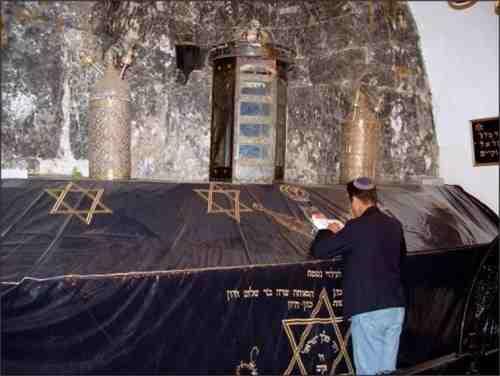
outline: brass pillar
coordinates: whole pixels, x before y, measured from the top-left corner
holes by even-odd
[[[349,115],[348,120],[343,126],[342,131],[342,143],[340,161],[340,182],[344,184],[360,176],[365,176],[375,180],[376,176],[377,152],[379,147],[380,139],[381,125],[375,111],[371,109],[366,95],[358,89],[356,94],[356,98],[354,102],[353,112]]]
[[[90,99],[89,134],[89,178],[106,180],[121,179],[129,179],[131,174],[130,99],[130,91],[128,82],[121,77],[117,62],[117,56],[110,51],[106,58],[107,68],[102,79],[98,81],[91,93]]]

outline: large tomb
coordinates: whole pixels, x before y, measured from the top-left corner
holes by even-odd
[[[342,315],[342,258],[322,262],[309,258],[308,249],[313,236],[311,226],[304,213],[313,206],[329,216],[345,221],[350,216],[345,186],[238,185],[220,184],[175,184],[129,181],[3,180],[2,184],[1,263],[2,373],[59,374],[354,374],[349,325]],[[479,348],[498,349],[498,298],[498,247],[488,248],[498,233],[498,216],[458,186],[379,186],[380,208],[403,222],[408,249],[404,270],[409,307],[403,331],[398,366],[401,370],[441,356],[469,356]]]

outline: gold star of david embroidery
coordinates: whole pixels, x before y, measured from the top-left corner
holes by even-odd
[[[252,209],[247,206],[240,201],[240,190],[231,190],[225,189],[218,184],[214,183],[209,183],[209,190],[197,189],[193,190],[201,197],[208,202],[207,213],[222,213],[227,215],[235,220],[240,224],[240,212],[252,212]],[[228,199],[231,204],[231,208],[227,209],[218,204],[215,199],[215,194],[224,194]]]
[[[347,349],[347,345],[351,334],[351,329],[349,328],[344,339],[338,325],[344,318],[336,316],[325,289],[323,288],[319,296],[318,301],[312,312],[310,317],[305,319],[291,319],[283,320],[282,324],[288,338],[293,354],[287,369],[285,370],[284,375],[290,375],[296,364],[300,371],[301,375],[307,375],[308,373],[305,367],[300,354],[303,348],[307,338],[315,324],[332,324],[339,346],[339,351],[330,368],[330,375],[335,375],[335,372],[342,359],[344,359],[349,372],[347,375],[354,375],[354,369]],[[292,329],[293,326],[306,326],[301,335],[298,344],[296,341]],[[328,312],[328,317],[322,318],[317,316],[324,304]]]
[[[45,189],[44,191],[57,200],[48,214],[64,214],[75,215],[83,222],[88,225],[91,223],[94,214],[100,213],[101,214],[112,214],[112,210],[107,207],[100,201],[105,189],[86,189],[81,187],[75,183],[70,182],[62,189]],[[85,196],[93,200],[89,209],[85,210],[78,210],[78,208],[73,207],[64,201],[69,192],[81,192]]]

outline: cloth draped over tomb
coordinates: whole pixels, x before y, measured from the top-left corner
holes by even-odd
[[[265,374],[353,374],[349,322],[342,317],[342,258],[320,261],[311,259],[307,251],[315,233],[308,217],[315,210],[345,222],[351,216],[345,186],[186,184],[143,182],[116,182],[37,180],[6,180],[2,181],[1,226],[2,362],[2,373],[57,374],[100,374],[104,373],[153,374],[242,374],[254,372]],[[379,187],[380,209],[403,222],[408,252],[403,269],[409,307],[402,338],[399,365],[406,366],[456,350],[460,316],[470,283],[489,243],[498,235],[498,216],[458,186],[431,186],[399,185]]]

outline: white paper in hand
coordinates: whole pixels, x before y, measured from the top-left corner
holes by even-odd
[[[337,223],[341,228],[344,226],[342,222],[338,220],[334,219],[322,218],[318,218],[313,216],[311,219],[314,225],[318,230],[327,229],[328,227],[331,223]]]

